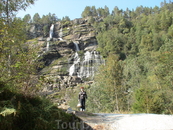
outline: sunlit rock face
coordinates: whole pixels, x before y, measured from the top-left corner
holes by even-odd
[[[86,78],[89,77],[93,77],[95,73],[98,69],[98,65],[99,66],[105,62],[101,55],[97,51],[93,50],[88,51],[90,50],[85,51],[83,56],[80,57],[78,53],[79,49],[78,44],[74,43],[75,47],[76,47],[76,51],[75,54],[72,55],[69,60],[69,75],[72,76],[76,76],[81,78],[86,77]]]

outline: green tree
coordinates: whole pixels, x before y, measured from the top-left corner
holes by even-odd
[[[118,56],[114,54],[110,54],[107,59],[106,65],[101,66],[95,78],[96,86],[93,88],[91,88],[91,92],[97,92],[96,93],[96,96],[94,97],[92,96],[92,101],[96,101],[95,106],[96,104],[96,108],[97,108],[102,112],[108,112],[121,111],[126,109],[126,99],[124,93],[126,90],[126,89],[122,87],[122,83],[123,79],[122,74],[122,65],[121,67],[122,62],[120,61]],[[91,93],[94,95],[95,95],[94,93]],[[95,89],[97,90],[94,90]]]
[[[56,23],[58,20],[57,16],[54,14],[49,13],[48,15],[51,22],[52,23]],[[66,17],[68,17],[67,15]],[[69,17],[69,19],[70,19],[70,18]]]
[[[24,16],[23,21],[28,24],[31,23],[31,16],[32,15],[28,14]]]
[[[104,17],[105,15],[105,10],[102,8],[98,8],[97,11],[99,17]]]
[[[4,19],[9,22],[12,17],[15,16],[15,12],[16,13],[20,10],[25,10],[30,4],[34,4],[34,1],[36,0],[3,0],[1,1],[0,2],[0,16],[4,18],[2,19]]]
[[[62,20],[63,22],[70,21],[70,20],[69,16],[66,16],[62,18]]]
[[[98,16],[102,17],[103,21],[98,23],[95,22],[94,25],[96,32],[98,33],[96,37],[98,42],[98,50],[105,58],[108,63],[106,66],[107,68],[111,67],[109,66],[110,54],[115,54],[119,56],[119,59],[122,59],[124,64],[119,66],[123,68],[122,79],[124,84],[121,84],[121,88],[125,88],[127,96],[126,96],[121,100],[126,100],[128,110],[132,109],[136,112],[169,113],[173,113],[173,109],[172,105],[173,103],[171,94],[173,90],[172,87],[173,85],[172,80],[172,49],[173,51],[172,42],[172,6],[172,2],[167,3],[164,1],[161,7],[157,7],[151,8],[141,6],[134,9],[130,11],[129,10],[125,11],[120,10],[116,6],[110,15],[104,18],[104,10],[101,8],[98,9]],[[107,70],[103,67],[100,72],[105,71],[103,72],[108,75],[102,78],[101,76],[105,74],[100,75],[100,80],[101,79],[105,82],[105,80],[110,81],[107,84],[110,84],[114,81],[109,76],[112,70]],[[107,94],[104,88],[105,84],[104,83],[95,85],[99,90],[99,87],[103,87],[101,93]],[[102,95],[106,100],[102,102],[105,102],[108,98]],[[123,103],[124,102],[118,99],[119,103]],[[113,90],[113,85],[110,85]],[[110,80],[106,78],[109,77]],[[103,103],[99,102],[101,104]]]
[[[91,7],[90,6],[86,6],[84,10],[81,15],[84,19],[85,18],[89,16],[93,16],[92,15]]]
[[[41,23],[45,24],[49,24],[50,22],[49,17],[47,15],[43,15],[41,19]]]
[[[11,7],[8,8],[8,12],[7,17],[1,18],[0,19],[0,29],[1,27],[0,34],[1,38],[0,39],[0,51],[1,55],[0,58],[0,70],[1,72],[0,81],[10,85],[12,88],[12,86],[17,89],[21,89],[27,92],[30,88],[31,87],[35,86],[33,81],[37,79],[34,75],[36,71],[37,64],[36,60],[36,56],[37,56],[35,52],[37,48],[32,46],[32,47],[25,43],[26,41],[25,31],[24,26],[24,22],[20,19],[16,18],[12,18],[11,15],[8,15],[9,14],[13,14],[13,12],[17,11],[20,9],[25,9],[25,5],[26,7],[28,2],[28,4],[33,1],[5,1],[12,6],[13,4],[13,9],[10,9]],[[19,6],[20,4],[24,4],[23,6]],[[6,18],[10,19],[10,21],[9,22]],[[6,19],[7,21],[8,24],[6,24]],[[35,51],[34,50],[33,48],[35,48]],[[15,4],[13,3],[16,2]]]
[[[171,17],[173,16],[170,16],[170,11],[168,10],[164,11],[162,11],[161,22],[161,29],[166,30],[172,25],[172,18]]]
[[[14,19],[11,23],[10,25],[1,23],[2,30],[0,36],[1,34],[0,44],[1,42],[1,50],[2,54],[0,58],[1,64],[0,63],[1,76],[0,81],[11,83],[17,88],[22,88],[29,86],[29,84],[30,84],[31,86],[35,84],[31,84],[28,82],[31,82],[32,76],[34,79],[34,75],[36,71],[36,67],[38,63],[35,61],[33,60],[36,59],[36,53],[32,47],[25,44],[26,40],[25,33],[23,27],[23,22],[17,19]],[[26,88],[27,91],[30,88]]]
[[[170,40],[173,36],[173,25],[171,25],[168,30],[168,35],[170,38]]]
[[[58,20],[57,16],[54,14],[49,13],[48,15],[43,15],[41,19],[40,18],[40,23],[47,24],[49,24],[56,23]]]
[[[156,15],[157,12],[158,14],[160,10],[158,6],[155,6],[153,9],[153,11]]]
[[[95,19],[92,17],[90,17],[88,21],[91,25],[92,24],[95,22]]]
[[[97,39],[99,43],[98,48],[99,52],[100,51],[102,55],[106,57],[107,55],[108,57],[109,53],[113,53],[120,54],[122,52],[124,44],[125,44],[125,40],[126,40],[125,36],[120,33],[118,33],[118,30],[113,28],[113,29],[106,31],[105,31],[102,33],[100,33],[97,35]]]
[[[44,24],[43,31],[44,36],[48,36],[49,32],[49,30],[50,30],[48,25],[46,24],[45,26]]]
[[[158,90],[151,87],[151,85],[149,88],[148,84],[145,85],[137,89],[134,93],[135,98],[135,102],[132,107],[133,107],[133,110],[136,114],[137,112],[148,113],[157,113],[159,114],[164,112],[165,97],[164,93],[163,93]]]
[[[91,8],[92,12],[92,16],[98,16],[97,11],[95,7],[96,6],[92,6]]]
[[[122,10],[118,10],[120,9],[116,6],[115,6],[112,12],[112,15],[115,16],[122,16],[123,11]]]
[[[136,15],[140,16],[140,15],[144,13],[144,10],[143,6],[139,6],[141,7],[137,7],[135,11]]]
[[[33,23],[38,24],[39,24],[41,19],[39,14],[37,12],[35,15],[34,13],[33,19]]]
[[[104,8],[104,13],[105,11],[104,16],[105,17],[106,17],[110,14],[109,9],[106,5]]]
[[[105,19],[104,17],[104,23],[108,24],[109,28],[110,28],[115,24],[114,17],[112,15],[108,15]]]

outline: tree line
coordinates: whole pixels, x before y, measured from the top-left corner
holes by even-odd
[[[70,21],[70,20],[69,16],[65,16],[61,19],[60,19],[54,14],[48,13],[50,14],[46,15],[40,16],[39,13],[35,13],[32,18],[30,14],[26,14],[22,19],[25,23],[30,24],[50,24],[55,23],[59,21]]]
[[[82,13],[82,18],[90,18],[89,22],[94,28],[97,35],[96,37],[98,42],[98,50],[104,57],[106,61],[106,64],[100,67],[100,69],[94,78],[95,82],[88,90],[89,95],[88,110],[94,112],[104,112],[127,111],[154,113],[173,113],[173,98],[172,94],[173,90],[173,73],[173,52],[172,54],[173,46],[173,2],[162,2],[160,7],[156,6],[152,8],[140,6],[133,10],[126,9],[126,12],[115,7],[111,14],[107,7],[95,9],[94,5],[91,7],[87,6]],[[1,93],[5,88],[10,88],[10,92],[14,89],[27,93],[37,91],[40,82],[37,70],[40,64],[40,63],[36,61],[37,55],[36,43],[31,45],[26,42],[26,24],[41,24],[54,23],[59,19],[53,14],[45,15],[41,18],[37,12],[33,17],[27,15],[22,19],[15,17],[15,13],[21,9],[25,9],[30,4],[34,4],[33,0],[26,1],[10,0],[0,1],[0,72],[0,89]],[[61,20],[65,22],[70,20],[69,17],[65,17]],[[102,18],[102,20],[98,22],[95,18]]]

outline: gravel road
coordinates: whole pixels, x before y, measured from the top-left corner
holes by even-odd
[[[77,116],[81,118],[84,122],[90,126],[95,130],[173,130],[173,115],[169,115],[151,114],[115,114],[99,113],[95,113],[91,115],[83,114],[77,114]]]

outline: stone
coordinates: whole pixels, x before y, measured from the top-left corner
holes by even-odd
[[[88,19],[81,18],[75,19],[68,24],[64,26],[60,22],[54,23],[54,33],[51,39],[46,32],[43,33],[43,28],[45,25],[37,24],[31,25],[28,34],[29,38],[37,38],[39,44],[40,42],[39,61],[44,63],[43,67],[39,69],[39,73],[47,78],[43,86],[44,86],[41,93],[50,96],[51,100],[55,102],[55,103],[59,103],[61,99],[57,99],[56,97],[59,96],[59,92],[67,90],[68,92],[72,90],[65,88],[73,88],[81,84],[85,84],[83,80],[88,77],[93,77],[96,70],[99,64],[104,63],[104,61],[100,55],[100,54],[96,52],[97,47],[97,43],[96,34],[93,27],[88,23]],[[74,70],[71,76],[69,70],[74,63]],[[80,50],[76,50],[75,42],[78,46]],[[75,57],[75,55],[77,52],[79,56]],[[100,21],[102,19],[96,19],[96,21]],[[63,97],[67,99],[68,101],[68,97]],[[50,28],[51,25],[47,25]],[[46,42],[49,41],[49,45],[48,42]],[[28,43],[31,44],[33,43]]]
[[[71,114],[75,114],[75,111],[73,110],[69,107],[66,112],[67,113]]]
[[[66,110],[71,107],[69,106],[64,103],[59,106],[58,107],[58,108]]]

